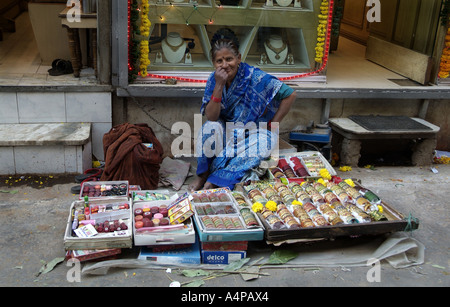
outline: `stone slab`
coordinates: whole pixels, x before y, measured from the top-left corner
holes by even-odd
[[[370,131],[361,126],[349,118],[332,118],[328,120],[334,132],[338,133],[344,138],[341,145],[342,146],[340,154],[341,161],[344,165],[357,166],[360,158],[361,140],[371,140],[398,139],[417,139],[418,141],[413,151],[412,158],[412,164],[418,166],[431,164],[433,160],[433,151],[436,145],[436,136],[441,128],[419,118],[410,118],[430,128],[430,130],[416,130]]]
[[[0,124],[0,146],[47,146],[58,145],[75,146],[87,144],[90,140],[91,134],[91,123],[47,123],[43,124]]]
[[[404,138],[414,139],[415,138],[434,138],[441,128],[439,127],[419,118],[410,118],[412,119],[432,129],[429,130],[406,130],[384,131],[371,131],[364,128],[352,120],[348,118],[330,118],[329,122],[333,130],[344,136],[345,138],[352,139],[369,139]]]

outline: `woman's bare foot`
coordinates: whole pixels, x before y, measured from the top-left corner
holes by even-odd
[[[191,192],[196,191],[202,189],[205,184],[207,179],[209,175],[209,173],[204,173],[200,175],[199,175],[188,187]]]
[[[206,181],[202,189],[204,190],[213,189],[217,187],[217,186],[207,181]]]

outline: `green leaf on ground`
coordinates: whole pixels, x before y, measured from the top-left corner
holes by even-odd
[[[236,271],[238,270],[250,260],[250,258],[245,258],[235,261],[232,262],[226,266],[223,270],[225,272]]]
[[[16,194],[20,191],[16,190],[0,190],[1,193],[5,193]]]
[[[283,264],[297,257],[298,255],[298,253],[290,250],[278,250],[271,254],[267,263],[268,264]]]
[[[56,258],[55,258],[49,262],[43,265],[39,271],[36,275],[37,276],[39,276],[41,274],[45,274],[53,270],[55,266],[64,261],[66,259],[63,257],[58,257]]]
[[[189,277],[207,276],[211,275],[210,274],[210,273],[206,271],[201,269],[196,269],[198,270],[183,270],[182,273],[184,276]]]

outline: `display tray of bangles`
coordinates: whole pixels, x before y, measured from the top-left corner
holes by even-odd
[[[84,199],[85,196],[92,200],[111,198],[128,198],[129,194],[129,185],[128,181],[88,181],[82,183],[79,199]]]
[[[269,168],[269,177],[273,179],[279,179],[286,182],[287,179],[304,178],[317,178],[329,175],[334,177],[337,173],[321,153],[316,151],[306,151],[304,152],[298,152],[294,154],[280,157],[276,166]]]
[[[66,250],[100,249],[119,248],[131,248],[133,244],[132,235],[132,224],[131,205],[129,200],[125,198],[109,198],[107,199],[101,199],[93,200],[87,199],[74,201],[71,205],[68,219],[64,236],[64,246]]]
[[[200,241],[205,242],[230,241],[258,241],[264,239],[264,228],[256,214],[252,212],[250,204],[245,200],[245,196],[239,193],[233,193],[227,188],[219,188],[215,189],[196,191],[191,193],[191,202],[195,211],[194,218],[199,235]]]
[[[172,223],[169,214],[169,208],[180,198],[176,192],[166,199],[146,200],[133,201],[133,212],[134,216],[133,229],[134,246],[150,246],[167,245],[190,244],[194,244],[196,235],[192,220],[190,217],[179,223]],[[161,195],[155,195],[159,198],[162,198]],[[150,191],[145,195],[149,196]]]
[[[296,239],[317,239],[322,238],[327,239],[345,236],[371,235],[402,231],[409,229],[413,230],[418,228],[419,224],[417,220],[408,220],[400,213],[378,197],[375,193],[351,179],[343,179],[334,175],[330,180],[321,178],[317,179],[293,180],[286,182],[279,180],[270,180],[252,181],[236,185],[234,191],[240,191],[248,200],[251,204],[252,211],[257,213],[261,222],[265,228],[265,239],[271,241],[280,241]]]

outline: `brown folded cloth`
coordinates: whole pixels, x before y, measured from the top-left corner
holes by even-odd
[[[139,185],[143,190],[152,189],[156,189],[158,185],[160,164],[162,163],[163,149],[161,144],[150,127],[146,124],[135,124],[125,123],[114,127],[107,133],[103,136],[103,145],[105,156],[105,166],[104,171],[100,179],[102,181],[122,181],[127,180],[130,185]],[[148,148],[142,143],[149,143],[153,144],[153,148]]]

